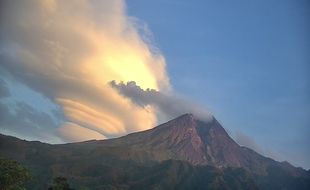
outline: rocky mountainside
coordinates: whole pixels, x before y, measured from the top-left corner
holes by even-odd
[[[302,175],[304,170],[292,166],[286,162],[281,163],[265,157],[248,148],[239,146],[227,133],[218,121],[214,117],[211,121],[205,122],[195,118],[193,114],[185,114],[175,119],[149,130],[130,134],[126,136],[119,138],[101,141],[92,141],[75,144],[85,146],[86,145],[99,148],[106,147],[124,147],[121,157],[125,159],[129,159],[141,162],[170,160],[169,159],[186,161],[194,165],[209,165],[217,168],[234,167],[241,167],[257,174],[264,175],[269,165],[277,165],[284,168],[293,175]]]
[[[78,187],[82,185],[92,189],[196,189],[310,189],[310,178],[309,171],[294,167],[286,162],[278,162],[257,153],[250,149],[240,146],[231,139],[224,129],[215,118],[207,122],[197,119],[191,114],[186,114],[149,130],[130,134],[123,137],[113,139],[56,145],[51,145],[39,142],[30,142],[11,137],[0,135],[0,156],[16,160],[29,167],[35,177],[36,181],[30,184],[31,189],[46,189],[53,176],[66,176],[72,184]]]

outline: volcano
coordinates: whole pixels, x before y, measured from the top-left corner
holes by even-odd
[[[278,162],[270,158],[265,157],[248,148],[240,146],[230,137],[222,126],[214,117],[205,121],[197,118],[191,114],[184,115],[148,130],[130,134],[119,138],[103,140],[93,140],[84,142],[56,145],[52,145],[34,141],[30,142],[3,135],[0,136],[0,156],[18,161],[27,166],[37,179],[37,183],[30,184],[31,189],[46,189],[52,178],[58,176],[66,176],[75,187],[82,185],[91,189],[198,189],[310,189],[310,177],[309,172],[301,168],[297,168],[286,162]]]

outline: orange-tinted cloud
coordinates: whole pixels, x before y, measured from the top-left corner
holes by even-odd
[[[89,0],[91,1],[79,0],[66,1],[60,0],[47,0],[13,1],[7,0],[1,4],[5,7],[1,21],[1,37],[3,44],[2,55],[10,58],[11,62],[0,65],[13,76],[33,89],[47,97],[57,104],[63,109],[66,119],[70,124],[61,125],[58,131],[61,136],[69,136],[70,132],[77,140],[80,133],[82,140],[87,140],[82,131],[91,131],[89,138],[98,137],[98,134],[107,137],[119,136],[131,132],[150,128],[156,124],[156,112],[154,107],[150,106],[142,108],[121,95],[107,83],[113,80],[118,81],[135,81],[144,89],[150,88],[158,90],[169,90],[170,86],[165,67],[165,59],[160,53],[152,51],[151,45],[142,40],[133,20],[127,16],[123,0],[103,1]]]
[[[58,131],[60,135],[60,137],[67,141],[71,142],[75,142],[86,141],[90,139],[98,139],[100,140],[105,139],[107,138],[103,135],[97,132],[78,125],[70,122],[66,122],[68,123],[64,123],[62,127],[59,128]]]

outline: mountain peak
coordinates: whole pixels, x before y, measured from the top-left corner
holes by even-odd
[[[230,167],[241,167],[256,176],[271,176],[270,182],[279,181],[283,181],[298,177],[304,177],[299,179],[309,180],[303,176],[309,176],[309,172],[294,167],[287,163],[281,163],[262,156],[247,148],[241,147],[231,139],[219,122],[214,117],[210,122],[205,122],[195,118],[194,114],[185,114],[179,117],[152,129],[127,135],[123,137],[112,139],[96,141],[91,141],[61,145],[50,145],[37,142],[28,142],[5,136],[0,134],[0,155],[7,155],[7,157],[19,159],[25,163],[34,164],[39,164],[41,168],[62,173],[69,171],[72,177],[72,170],[80,173],[76,174],[80,180],[80,176],[95,177],[101,180],[97,175],[101,173],[109,174],[115,177],[124,168],[115,170],[115,166],[127,167],[129,163],[135,166],[130,166],[128,171],[132,172],[132,168],[138,168],[140,172],[142,166],[146,164],[147,168],[153,168],[153,164],[164,163],[164,165],[154,168],[156,173],[156,182],[158,173],[166,174],[166,172],[157,172],[165,167],[180,177],[182,181],[189,176],[193,176],[193,170],[189,171],[188,175],[179,175],[179,173],[190,168],[203,168],[207,169],[213,167],[205,167],[206,164],[217,168],[213,174],[223,171],[234,171]],[[238,169],[235,172],[228,176],[230,181],[235,174],[239,178],[241,173],[247,180],[248,178],[242,170]],[[179,167],[174,164],[171,166],[165,163],[185,163]],[[272,189],[283,189],[280,183],[280,186]],[[284,176],[282,180],[277,176]],[[253,189],[251,186],[244,189]],[[257,178],[259,182],[263,178]],[[298,180],[296,184],[300,184],[300,180]],[[300,187],[306,187],[303,183]],[[76,164],[74,169],[72,163]],[[120,180],[124,183],[123,177]],[[196,171],[194,177],[196,179]],[[161,162],[169,160],[168,162]],[[40,168],[39,172],[42,173]]]
[[[214,122],[217,122],[218,123],[215,118],[211,114],[209,115],[196,115],[192,113],[186,113],[170,121],[178,120],[176,121],[183,120],[183,121],[187,120],[191,122],[201,122],[206,124]]]
[[[196,119],[193,114],[189,113],[185,113],[187,114],[184,114],[178,117],[167,122],[167,123],[170,122],[181,121],[182,120],[183,121],[194,122],[195,119],[196,121]]]
[[[158,126],[156,127],[168,126],[172,126],[177,125],[180,127],[193,127],[199,125],[197,124],[206,126],[214,122],[217,122],[214,118],[213,116],[212,119],[205,119],[207,120],[201,119],[195,115],[191,113],[186,113],[182,115],[165,123]]]
[[[260,166],[271,160],[264,157],[249,149],[242,148],[230,137],[222,126],[213,116],[211,121],[205,121],[198,119],[191,113],[187,113],[165,123],[151,129],[144,131],[130,134],[126,136],[114,139],[99,141],[98,143],[104,146],[110,146],[131,147],[131,151],[135,151],[130,153],[123,159],[140,160],[142,163],[145,160],[161,161],[170,159],[186,161],[194,165],[210,165],[218,168],[233,167],[243,167],[246,169],[262,174],[266,172],[265,167]],[[126,154],[125,149],[123,154]]]
[[[241,149],[239,145],[232,140],[218,121],[214,117],[211,121],[207,122],[197,119],[192,113],[187,113],[149,130],[128,135],[119,139],[107,140],[112,144],[124,144],[137,147],[141,147],[143,149],[157,150],[157,154],[151,156],[156,160],[175,159],[184,160],[196,165],[210,165],[220,167],[232,166],[237,167],[241,166]],[[158,154],[158,152],[162,152],[162,154]]]
[[[178,117],[179,118],[194,118],[194,115],[191,113],[186,113]],[[178,118],[176,118],[176,119],[177,119]]]

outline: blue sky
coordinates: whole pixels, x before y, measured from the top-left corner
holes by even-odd
[[[171,82],[176,91],[208,107],[225,128],[233,134],[236,130],[240,130],[255,140],[258,145],[265,149],[272,151],[279,159],[288,159],[295,164],[310,167],[310,153],[309,147],[310,121],[310,27],[310,2],[301,0],[287,0],[279,1],[271,0],[254,1],[241,0],[235,1],[223,0],[166,1],[162,0],[154,1],[130,0],[127,6],[129,14],[144,21],[153,35],[153,40],[163,53],[166,59]]]
[[[5,2],[3,11],[4,19],[0,20],[0,73],[0,132],[26,139],[57,143],[114,137],[155,126],[157,119],[164,115],[170,118],[181,111],[178,106],[200,112],[196,105],[208,108],[237,142],[278,160],[287,160],[295,165],[310,169],[310,151],[308,147],[310,130],[310,3],[306,0],[238,0],[234,1],[224,0],[158,0],[154,1],[134,0],[126,0],[126,13],[123,9],[123,0],[113,1],[87,1],[86,5],[71,1],[55,1],[57,4],[44,4],[39,1]],[[154,111],[151,102],[139,107],[113,89],[109,85],[113,79],[115,86],[127,88],[133,92],[157,95],[160,100],[152,100],[156,96],[144,97],[154,104],[164,104],[165,110]],[[157,92],[144,90],[157,84],[166,87],[171,85],[177,96],[167,96],[162,88]],[[161,53],[148,51],[150,45],[158,49]],[[128,22],[128,14],[135,23]],[[147,37],[147,42],[143,41],[143,36]],[[116,84],[121,81],[130,82]]]

